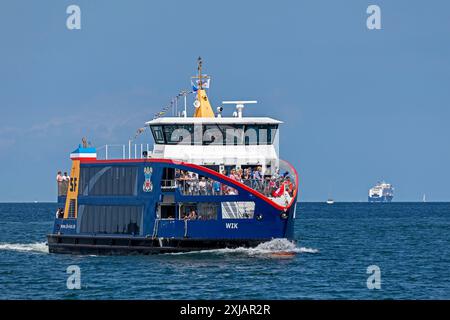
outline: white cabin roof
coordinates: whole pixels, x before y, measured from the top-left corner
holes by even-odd
[[[284,122],[267,117],[241,117],[243,118],[235,117],[216,117],[212,118],[190,117],[162,117],[146,122],[146,125],[169,124],[280,124]]]

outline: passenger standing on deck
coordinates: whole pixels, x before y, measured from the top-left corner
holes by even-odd
[[[193,172],[192,173],[192,179],[193,185],[192,183],[193,189],[193,194],[197,195],[200,194],[199,187],[199,175],[197,173]]]
[[[63,181],[67,181],[67,183],[70,179],[70,176],[68,176],[67,172],[64,172],[63,179]]]
[[[285,181],[283,182],[285,186],[285,190],[289,193],[290,196],[293,196],[293,190],[294,188],[289,176],[287,176]]]
[[[259,191],[262,189],[262,182],[263,178],[262,174],[262,170],[260,166],[258,166],[254,172],[253,174],[253,178],[255,182],[255,186],[254,188]]]
[[[247,169],[244,169],[242,178],[242,182],[246,185],[250,187],[251,187],[251,169],[249,168],[245,168]]]
[[[235,181],[239,181],[239,178],[235,169],[232,169],[230,173],[229,178]],[[237,191],[233,188],[229,187],[228,189],[228,193],[227,194],[233,195],[237,194]]]
[[[59,219],[63,218],[63,216],[64,212],[62,208],[58,208],[56,214],[56,218]]]
[[[244,168],[243,179],[246,180],[251,179],[251,173],[248,171],[251,169],[247,168],[245,170]]]
[[[56,178],[58,189],[58,196],[64,195],[63,188],[63,179],[64,181],[61,171],[58,171],[57,174]]]
[[[272,177],[269,182],[268,187],[269,185],[269,196],[273,194],[273,192],[275,192],[278,188],[276,181],[276,177]]]
[[[230,178],[235,181],[238,181],[238,177],[237,173],[235,169],[232,169],[230,173],[229,178]]]
[[[221,184],[221,186],[222,194],[224,195],[228,194],[228,188],[225,184]],[[227,175],[227,171],[225,170],[224,169],[221,173],[226,176]]]
[[[264,186],[264,193],[266,196],[270,196],[271,192],[271,181],[272,181],[270,177],[268,176],[265,177]]]
[[[213,183],[213,195],[220,195],[221,191],[221,186],[220,182],[214,180]]]
[[[196,209],[192,209],[188,217],[189,220],[196,220],[197,218],[197,214],[195,210]]]
[[[64,172],[63,179],[63,183],[64,193],[67,194],[68,186],[69,186],[70,176],[68,176],[67,172]]]
[[[202,177],[198,183],[199,191],[200,195],[205,195],[207,194],[206,190],[207,190],[206,188],[207,186],[205,177]]]
[[[193,194],[194,186],[194,179],[192,173],[193,172],[187,172],[186,177],[186,182],[187,186],[188,194],[191,195]]]
[[[212,195],[213,193],[213,183],[212,179],[208,179],[210,178],[206,179],[206,194],[208,195]]]
[[[187,181],[187,179],[185,171],[181,170],[180,169],[180,173],[179,182],[182,187],[183,194],[187,194],[188,190],[187,185],[186,179]]]
[[[241,167],[238,171],[237,169],[238,179],[238,181],[242,183],[243,182],[242,178],[243,180],[243,174],[244,176],[243,170]]]
[[[277,167],[273,175],[271,176],[276,180],[280,178],[280,169],[278,168]]]

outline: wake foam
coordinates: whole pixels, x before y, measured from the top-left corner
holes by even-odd
[[[292,242],[286,239],[273,239],[273,240],[259,244],[259,245],[253,248],[248,248],[240,247],[232,249],[228,248],[195,251],[175,253],[170,253],[170,255],[185,255],[202,253],[217,254],[243,254],[251,256],[269,256],[286,253],[286,254],[309,253],[313,254],[320,252],[316,249],[303,247],[298,247]]]
[[[203,253],[214,254],[239,254],[251,256],[275,256],[278,254],[294,254],[305,253],[314,254],[319,252],[319,250],[305,247],[298,247],[292,242],[286,239],[275,239],[260,244],[253,248],[247,248],[241,247],[232,249],[228,248],[195,251],[174,253],[169,253],[166,255],[186,255]],[[48,245],[44,242],[37,242],[35,243],[0,243],[0,250],[5,250],[21,252],[25,252],[48,253]]]
[[[5,250],[23,252],[31,252],[48,253],[48,247],[45,242],[39,242],[35,243],[29,243],[25,244],[15,243],[0,243],[0,250]]]

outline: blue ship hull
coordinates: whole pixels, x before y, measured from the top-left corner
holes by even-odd
[[[375,197],[370,197],[370,195],[368,198],[368,202],[391,202],[393,198],[393,196],[389,196]]]
[[[293,239],[293,231],[297,186],[289,205],[282,206],[244,184],[231,180],[227,177],[205,167],[184,163],[177,163],[162,159],[147,159],[126,161],[82,161],[80,167],[79,188],[74,206],[78,209],[77,215],[55,218],[53,232],[47,236],[50,253],[95,254],[152,254],[221,248],[252,247],[275,238]],[[180,187],[168,186],[163,178],[169,168],[193,172],[227,186],[236,191],[232,194],[224,194],[184,193]],[[214,216],[210,219],[181,219],[182,207],[190,205],[200,209],[204,205],[214,208]],[[252,215],[238,218],[226,216],[226,207],[233,203],[254,203]],[[122,172],[130,172],[130,178],[126,177],[118,186],[107,184],[115,179],[120,179]],[[58,196],[59,207],[67,207],[68,199],[64,196]],[[126,189],[121,190],[123,184],[129,185],[132,193],[125,195]],[[171,206],[170,210],[164,209],[170,216],[162,217],[162,207]],[[108,179],[106,184],[102,182],[103,176]]]

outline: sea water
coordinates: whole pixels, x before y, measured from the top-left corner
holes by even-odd
[[[450,299],[450,203],[444,203],[336,203],[332,205],[317,203],[302,203],[297,206],[297,218],[295,222],[295,244],[278,238],[251,249],[222,249],[187,253],[144,256],[85,256],[49,254],[45,235],[51,231],[56,204],[0,204],[0,299]],[[80,289],[68,289],[67,281],[71,274],[66,273],[70,265],[79,267]],[[379,283],[379,290],[367,284],[373,282],[373,265],[380,271],[376,278]],[[287,251],[292,255],[278,255]]]

